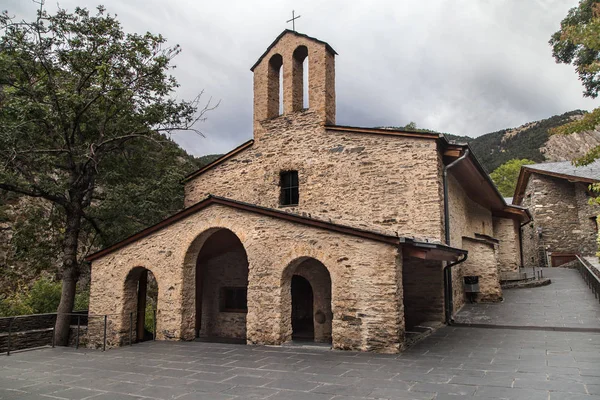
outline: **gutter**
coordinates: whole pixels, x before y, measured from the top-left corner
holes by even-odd
[[[532,218],[530,220],[524,223],[519,224],[519,233],[518,231],[519,239],[519,244],[520,260],[521,268],[524,268],[524,264],[523,243],[523,234],[522,232],[523,228],[532,222]]]
[[[451,267],[457,265],[466,261],[468,255],[466,253],[462,259],[446,265],[443,270],[444,278],[445,316],[446,316],[446,324],[451,325],[453,321],[452,317],[453,313],[453,303],[452,276]],[[468,147],[460,157],[444,167],[443,172],[444,205],[444,217],[445,239],[446,245],[450,246],[450,227],[448,183],[448,170],[467,158],[470,153],[470,149]]]
[[[445,310],[445,320],[448,325],[454,325],[453,314],[453,303],[452,284],[452,280],[451,267],[455,266],[462,263],[466,261],[468,257],[468,253],[465,253],[462,259],[456,261],[446,265],[443,269],[444,283]]]

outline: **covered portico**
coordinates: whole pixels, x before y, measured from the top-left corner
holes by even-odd
[[[157,338],[165,340],[192,340],[198,337],[214,337],[240,339],[249,344],[282,344],[299,335],[318,342],[331,342],[334,348],[369,351],[398,352],[403,347],[405,326],[405,302],[403,280],[403,263],[410,259],[411,268],[421,260],[429,265],[437,262],[436,285],[442,285],[442,260],[454,260],[463,252],[446,246],[364,230],[223,198],[212,196],[127,239],[88,257],[92,264],[90,314],[116,314],[109,337],[109,346],[125,344],[129,329],[129,312],[137,307],[127,279],[133,269],[144,268],[152,272],[158,284],[157,317]],[[93,326],[89,335],[94,342]]]

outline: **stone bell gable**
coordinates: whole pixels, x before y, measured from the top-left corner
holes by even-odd
[[[304,84],[308,84],[308,109],[315,114],[315,120],[322,124],[335,124],[336,105],[335,100],[335,69],[334,58],[337,53],[326,43],[317,39],[287,29],[275,39],[250,70],[254,73],[254,131],[260,130],[260,124],[264,121],[275,118],[280,116],[280,101],[283,103],[283,115],[287,115],[305,110]],[[308,57],[308,82],[304,82],[304,62]],[[280,79],[283,84],[283,98],[280,99]]]

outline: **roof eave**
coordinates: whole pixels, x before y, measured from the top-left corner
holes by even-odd
[[[119,242],[86,257],[86,261],[90,262],[104,257],[126,246],[165,228],[213,204],[218,204],[275,218],[283,219],[288,221],[331,231],[396,246],[405,245],[426,249],[433,248],[446,254],[450,260],[452,254],[459,256],[466,253],[465,250],[454,248],[444,245],[419,241],[412,238],[405,238],[334,223],[303,216],[239,201],[218,196],[210,195],[208,197],[160,222],[138,232]]]

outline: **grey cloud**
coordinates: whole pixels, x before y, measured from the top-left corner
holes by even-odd
[[[446,132],[473,136],[543,118],[578,108],[592,110],[598,103],[582,97],[582,88],[572,67],[555,64],[547,41],[569,9],[577,4],[577,0],[437,0],[419,1],[375,0],[371,1],[307,0],[300,2],[289,0],[232,0],[216,2],[185,0],[103,0],[110,13],[117,13],[126,31],[162,33],[173,44],[179,43],[184,50],[176,60],[177,68],[174,72],[181,84],[178,97],[191,98],[204,89],[206,96],[223,102],[200,127],[206,138],[186,134],[176,135],[175,140],[195,155],[226,152],[252,136],[252,75],[249,68],[276,36],[285,28],[292,9],[303,16],[296,25],[298,30],[326,41],[339,53],[336,63],[337,95],[337,120],[339,124],[366,126],[402,125],[414,120],[419,126]],[[26,0],[7,0],[1,7],[32,18],[37,7]],[[91,0],[63,0],[60,7],[71,9],[78,5],[93,8],[97,3]]]

